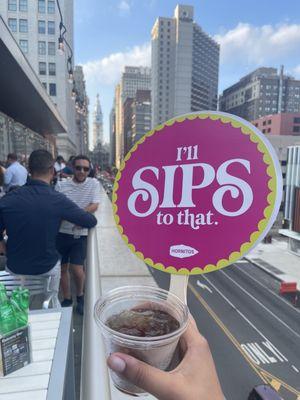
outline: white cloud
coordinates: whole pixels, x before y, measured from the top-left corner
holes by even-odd
[[[221,64],[242,62],[243,65],[252,64],[257,65],[267,63],[271,63],[289,56],[295,57],[299,51],[300,35],[300,25],[287,23],[274,26],[268,25],[257,27],[247,23],[239,23],[235,28],[222,34],[215,35],[214,37],[221,46]]]
[[[131,6],[128,0],[121,0],[119,4],[118,3],[118,7],[121,12],[125,12],[125,13],[130,11],[130,8]]]
[[[135,46],[127,51],[125,52],[119,52],[113,53],[101,59],[88,62],[83,64],[83,68],[86,80],[89,85],[111,85],[116,83],[120,80],[121,74],[125,65],[134,66],[150,66],[151,60],[151,46],[149,42],[140,46]]]
[[[294,78],[300,79],[300,63],[299,65],[295,67],[292,71],[292,74],[296,77]]]

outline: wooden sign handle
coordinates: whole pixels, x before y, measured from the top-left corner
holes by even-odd
[[[171,274],[169,291],[174,294],[181,299],[184,304],[187,304],[187,287],[188,283],[189,275],[179,275]]]

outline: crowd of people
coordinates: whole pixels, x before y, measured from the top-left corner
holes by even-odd
[[[28,170],[19,163],[15,154],[9,154],[7,158],[7,167],[3,174],[3,195],[0,202],[0,251],[7,256],[7,270],[13,274],[22,275],[44,275],[52,277],[50,281],[51,291],[58,292],[61,285],[63,295],[62,306],[68,306],[72,305],[69,270],[73,272],[77,295],[77,312],[82,315],[84,307],[84,262],[86,257],[88,228],[95,226],[97,221],[93,214],[97,210],[100,199],[100,191],[99,182],[94,178],[89,176],[92,170],[90,160],[84,155],[73,156],[66,165],[62,157],[57,157],[56,163],[49,152],[45,150],[36,150],[31,153],[28,163]],[[4,232],[8,240],[4,241]]]
[[[19,163],[16,154],[8,154],[6,167],[0,167],[0,185],[2,189],[0,204],[0,253],[5,254],[7,259],[7,270],[14,275],[41,275],[50,277],[50,290],[58,294],[60,286],[62,293],[62,306],[72,306],[73,302],[70,287],[70,279],[69,270],[73,272],[76,289],[76,311],[82,315],[84,308],[84,283],[85,279],[84,262],[86,257],[88,229],[98,224],[94,214],[100,203],[100,189],[98,180],[94,178],[90,160],[84,155],[72,156],[66,164],[60,155],[55,161],[47,150],[34,150],[28,159],[28,170]],[[212,357],[207,343],[198,331],[195,322],[191,319],[187,330],[181,339],[181,343],[184,356],[180,364],[175,370],[168,372],[161,371],[125,354],[117,353],[110,355],[107,362],[109,367],[135,384],[156,396],[159,400],[224,400]]]

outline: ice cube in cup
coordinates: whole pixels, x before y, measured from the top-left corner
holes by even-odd
[[[127,353],[151,365],[164,370],[169,366],[180,337],[187,327],[188,319],[188,308],[178,297],[162,289],[149,286],[128,286],[115,289],[109,292],[97,301],[94,312],[95,319],[101,330],[105,345],[107,356],[115,352]],[[118,374],[111,372],[112,379],[116,387],[123,392],[137,396],[141,396],[147,394],[142,390]]]

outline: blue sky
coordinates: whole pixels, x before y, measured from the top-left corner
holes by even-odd
[[[284,63],[286,71],[300,79],[300,0],[273,1],[269,0],[253,0],[249,2],[245,0],[189,0],[180,4],[194,5],[194,20],[221,44],[221,53],[219,83],[219,92],[245,75],[261,65],[278,67]],[[150,65],[150,50],[151,30],[156,18],[160,16],[171,17],[178,2],[171,0],[74,0],[75,5],[74,16],[75,62],[84,65],[88,93],[90,100],[90,112],[93,108],[97,92],[99,92],[104,118],[104,135],[108,140],[109,132],[109,114],[113,101],[114,87],[120,78],[124,65]]]

